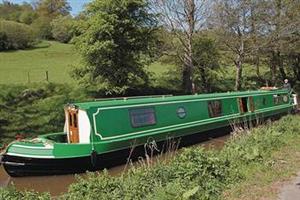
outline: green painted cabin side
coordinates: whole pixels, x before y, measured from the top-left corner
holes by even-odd
[[[157,141],[164,140],[168,137],[178,137],[228,125],[237,119],[241,119],[268,116],[278,113],[291,111],[292,107],[290,96],[287,90],[276,90],[274,91],[253,91],[196,95],[167,97],[135,99],[129,99],[106,101],[99,101],[74,104],[80,109],[84,109],[87,111],[91,125],[91,141],[95,143],[100,143],[103,145],[98,150],[101,152],[111,151],[113,149],[120,149],[126,147],[130,144],[141,144],[146,142],[149,136]],[[144,114],[143,112],[152,112],[152,121],[146,122],[136,126],[133,121],[133,114],[140,111]],[[210,113],[209,107],[211,103],[219,102],[221,108],[219,113]],[[246,111],[242,113],[240,103],[240,99],[246,99]],[[181,117],[179,111],[183,112]],[[120,142],[120,146],[116,145]]]
[[[25,156],[51,158],[64,158],[89,156],[93,150],[100,154],[130,148],[134,145],[141,145],[150,140],[160,141],[168,139],[170,137],[179,137],[201,132],[229,125],[239,120],[250,120],[259,117],[266,117],[278,114],[287,113],[293,109],[293,104],[291,96],[287,90],[282,90],[266,91],[262,90],[260,91],[234,92],[223,93],[164,97],[127,99],[96,101],[92,102],[76,103],[66,106],[79,111],[79,116],[78,120],[79,136],[79,142],[75,143],[70,143],[68,124],[68,114],[66,111],[66,124],[64,133],[48,134],[40,137],[40,143],[30,143],[18,142],[8,147],[7,152],[18,155],[24,155],[22,147],[26,146],[27,152]],[[63,137],[68,137],[68,142],[58,139]]]

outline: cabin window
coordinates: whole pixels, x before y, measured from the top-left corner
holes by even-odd
[[[283,96],[279,95],[273,95],[273,100],[275,105],[282,104],[283,102]]]
[[[77,125],[77,118],[76,114],[73,114],[74,126],[76,129]]]
[[[152,125],[156,124],[155,112],[154,108],[138,108],[140,109],[136,109],[130,110],[130,116],[132,127],[141,127],[145,126]]]
[[[248,97],[240,97],[242,98],[238,98],[239,108],[240,109],[240,113],[243,113],[248,112]]]
[[[70,112],[69,115],[69,125],[72,126],[72,116]]]
[[[222,115],[222,105],[220,100],[216,100],[214,101],[208,101],[208,106],[209,116],[212,117],[218,117]]]

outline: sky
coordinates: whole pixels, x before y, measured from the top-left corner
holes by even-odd
[[[78,14],[79,12],[83,10],[84,4],[85,4],[91,1],[92,0],[67,0],[72,8],[71,13],[74,16]],[[31,0],[9,0],[10,2],[15,3],[21,4],[22,2],[26,2],[30,3],[33,1]],[[1,3],[1,0],[0,1]]]

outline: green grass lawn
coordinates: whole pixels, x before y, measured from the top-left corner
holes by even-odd
[[[73,45],[69,44],[63,44],[58,42],[52,41],[43,41],[42,43],[38,44],[35,48],[27,50],[23,50],[4,52],[0,52],[0,84],[11,84],[16,83],[16,84],[32,82],[41,82],[46,80],[46,71],[48,71],[49,77],[49,82],[64,83],[75,83],[76,81],[70,77],[70,72],[72,69],[72,67],[80,62],[80,56],[75,50]],[[148,71],[154,73],[155,76],[158,76],[169,70],[170,65],[163,65],[158,62],[156,62],[146,68]]]
[[[173,65],[167,64],[163,64],[159,62],[155,62],[153,63],[146,68],[150,73],[154,73],[154,75],[158,77],[159,76],[163,75],[163,74],[168,72],[170,68],[174,67]]]
[[[38,82],[45,81],[46,77],[46,70],[49,74],[49,81],[53,82],[62,83],[71,82],[75,81],[70,77],[70,71],[73,65],[79,63],[81,57],[77,54],[72,45],[59,43],[52,41],[43,41],[42,43],[38,44],[35,48],[27,50],[23,50],[4,52],[0,52],[0,84],[23,83],[34,82]],[[28,72],[29,74],[29,81],[28,78]]]

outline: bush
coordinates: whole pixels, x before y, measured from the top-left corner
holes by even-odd
[[[69,192],[62,197],[62,199],[181,199],[185,198],[188,199],[192,198],[199,199],[214,199],[221,193],[222,189],[231,181],[230,170],[230,163],[213,152],[205,151],[201,148],[187,148],[172,160],[167,163],[162,162],[153,167],[141,167],[137,169],[132,169],[127,173],[118,177],[111,177],[106,173],[99,175],[90,172],[87,179],[79,178],[78,182],[70,186]]]
[[[71,40],[73,35],[72,33],[73,21],[71,17],[72,16],[60,16],[51,21],[51,25],[53,38],[58,41],[63,43],[67,43]]]
[[[0,188],[0,199],[3,200],[21,200],[19,199],[26,200],[31,200],[35,199],[44,200],[49,200],[51,199],[49,193],[39,193],[31,191],[23,191],[25,192],[18,191],[15,189],[16,188],[11,186],[7,188]]]
[[[48,40],[53,38],[52,36],[51,27],[50,22],[51,24],[51,18],[47,17],[40,17],[33,21],[32,25],[31,25],[33,29],[36,36],[40,39],[46,39]]]
[[[8,48],[9,44],[9,42],[7,36],[5,32],[0,32],[0,52],[2,50],[6,50]]]
[[[4,85],[0,87],[1,92],[0,97],[0,145],[4,143],[8,143],[15,139],[16,134],[20,134],[25,137],[33,137],[42,134],[52,132],[62,131],[64,123],[64,115],[63,106],[68,103],[85,99],[86,97],[84,92],[77,88],[73,89],[67,85],[62,85],[49,83],[47,84],[26,86],[18,85],[10,86]]]
[[[21,23],[30,24],[37,18],[37,13],[36,13],[32,11],[26,11],[22,12],[19,18],[19,19]]]
[[[30,47],[35,43],[36,39],[36,38],[32,29],[30,26],[12,21],[0,20],[0,51],[14,49],[22,49]]]
[[[295,92],[299,95],[300,95],[300,81],[296,81],[296,82],[293,88]]]

